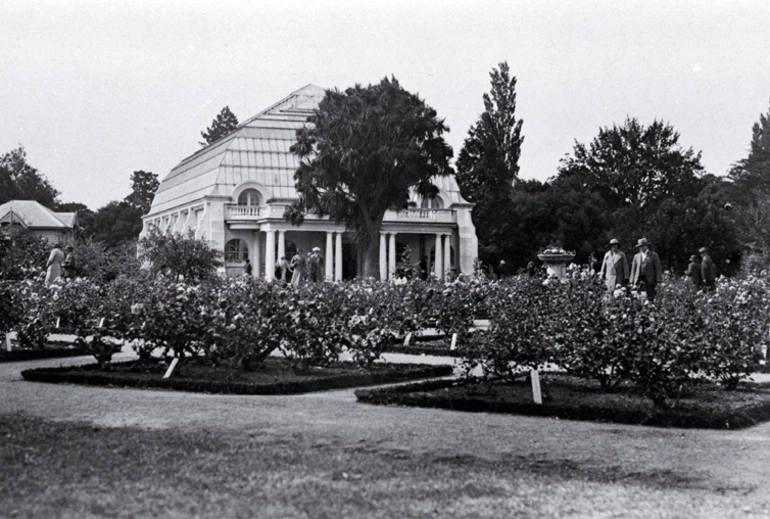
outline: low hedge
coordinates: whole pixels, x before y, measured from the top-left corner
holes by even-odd
[[[227,394],[246,394],[259,395],[292,394],[362,386],[393,383],[424,378],[444,377],[452,374],[453,366],[424,366],[407,364],[395,365],[378,364],[374,371],[364,372],[355,364],[342,362],[336,364],[336,368],[348,368],[351,373],[328,376],[318,375],[307,375],[291,380],[278,380],[268,383],[252,383],[236,380],[217,380],[197,378],[187,378],[183,375],[164,379],[162,377],[165,367],[157,365],[157,376],[142,376],[126,371],[137,365],[136,361],[112,364],[112,371],[103,371],[95,364],[73,367],[43,368],[21,371],[24,380],[54,383],[70,383],[99,386],[117,386],[139,388],[171,389],[182,391]],[[271,358],[264,362],[268,365],[283,362],[290,371],[289,363],[284,359]],[[177,369],[186,369],[181,366]]]
[[[89,350],[83,348],[52,347],[54,348],[32,349],[17,349],[10,351],[0,350],[0,362],[8,362],[23,361],[81,356],[91,355]]]
[[[581,401],[580,395],[588,393],[584,382],[568,388],[576,398],[563,401],[548,397],[555,385],[544,384],[544,404],[536,404],[532,401],[529,381],[518,383],[522,393],[529,396],[513,400],[497,399],[492,394],[495,382],[444,380],[431,381],[386,388],[356,390],[358,402],[382,405],[395,405],[436,408],[470,412],[488,412],[559,418],[586,421],[593,421],[664,427],[716,429],[741,429],[770,420],[770,389],[759,384],[747,384],[743,390],[729,392],[713,384],[702,384],[692,392],[701,396],[700,400],[664,409],[654,406],[633,388],[625,388],[625,393],[601,393],[596,387],[590,391],[593,395],[605,397],[601,402]],[[565,375],[563,379],[576,379]]]

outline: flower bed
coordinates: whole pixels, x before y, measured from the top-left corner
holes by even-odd
[[[385,405],[398,405],[449,409],[461,411],[506,413],[569,419],[665,427],[727,429],[740,429],[770,420],[770,388],[759,384],[748,384],[736,391],[726,391],[718,385],[709,383],[695,384],[669,408],[656,407],[633,386],[625,385],[610,393],[603,391],[598,383],[582,378],[561,374],[545,374],[541,380],[544,398],[543,404],[535,404],[532,399],[531,385],[528,379],[509,384],[498,381],[447,380],[431,381],[388,388],[356,390],[358,402]]]
[[[34,369],[22,371],[21,375],[29,381],[143,388],[158,388],[197,392],[237,394],[289,394],[391,383],[426,378],[442,377],[452,374],[452,366],[432,366],[375,364],[366,370],[354,363],[338,362],[327,367],[310,369],[306,374],[298,374],[293,370],[291,360],[272,357],[263,362],[253,371],[238,370],[222,366],[218,367],[204,365],[191,362],[179,365],[171,378],[162,379],[167,367],[163,362],[129,362],[112,364],[110,370],[103,370],[96,364],[82,366]]]

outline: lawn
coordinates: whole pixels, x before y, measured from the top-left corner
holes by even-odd
[[[134,428],[101,428],[87,424],[50,422],[16,413],[0,415],[0,507],[6,517],[126,517],[360,518],[457,517],[689,517],[766,517],[770,510],[764,496],[746,489],[720,489],[669,470],[629,472],[611,463],[597,465],[550,459],[538,454],[511,455],[493,460],[466,454],[442,455],[438,453],[382,448],[364,441],[350,444],[324,441],[296,432],[282,436],[233,431],[181,430],[145,430]]]

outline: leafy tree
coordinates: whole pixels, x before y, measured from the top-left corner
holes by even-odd
[[[142,215],[146,215],[150,210],[154,195],[160,184],[157,174],[140,170],[135,172],[131,175],[132,189],[132,193],[125,198],[125,202],[137,209],[140,210]]]
[[[207,128],[206,132],[201,132],[201,136],[204,138],[205,142],[198,142],[202,146],[206,146],[214,142],[227,135],[237,128],[239,123],[237,118],[234,113],[230,110],[228,106],[225,106],[212,122],[211,126]]]
[[[361,271],[364,277],[378,277],[379,232],[386,210],[406,208],[410,188],[414,188],[424,197],[436,196],[437,188],[431,181],[432,177],[452,174],[449,162],[453,152],[441,136],[448,129],[432,108],[416,95],[404,90],[395,78],[385,78],[378,84],[365,87],[357,85],[344,91],[329,90],[313,115],[308,118],[309,125],[297,131],[297,141],[290,150],[302,160],[295,174],[296,188],[300,196],[298,201],[287,209],[285,217],[296,225],[302,223],[305,213],[311,211],[320,216],[327,216],[355,231],[355,237],[361,253]]]
[[[40,276],[43,272],[48,256],[48,245],[46,241],[27,229],[14,226],[13,228],[5,228],[0,231],[0,280],[15,280],[30,279]]]
[[[519,171],[518,163],[524,138],[521,134],[523,121],[516,118],[516,77],[510,77],[508,62],[503,62],[490,73],[491,83],[491,92],[483,94],[485,110],[471,128],[458,157],[456,178],[464,198],[479,205],[489,198],[507,198]]]
[[[761,113],[759,121],[754,124],[752,130],[752,138],[748,157],[737,162],[730,171],[729,176],[735,183],[737,188],[744,194],[748,194],[757,187],[770,190],[770,110],[767,115]]]
[[[681,199],[698,195],[701,187],[699,179],[704,170],[700,162],[701,154],[689,149],[683,149],[679,144],[679,134],[669,125],[657,120],[645,128],[636,118],[627,118],[623,126],[614,125],[610,128],[602,128],[589,146],[575,142],[573,156],[564,159],[559,169],[559,176],[577,175],[602,196],[612,209],[630,207],[639,210],[647,209],[668,198]]]
[[[68,212],[77,214],[77,226],[75,229],[75,235],[81,237],[87,235],[88,231],[92,228],[95,215],[95,213],[82,203],[74,202],[70,202],[57,204],[56,212]]]
[[[148,262],[152,274],[177,277],[181,275],[187,284],[195,284],[199,282],[216,276],[216,270],[221,264],[221,252],[212,248],[206,240],[195,238],[191,230],[186,236],[179,233],[161,233],[157,228],[152,227],[147,235],[138,241],[139,258],[141,262]]]
[[[27,156],[24,147],[20,147],[0,156],[0,204],[13,200],[33,200],[51,209],[55,209],[59,193],[39,171],[27,163]]]
[[[479,256],[483,264],[499,265],[502,259],[510,264],[513,248],[505,245],[512,240],[505,238],[511,235],[511,190],[519,172],[519,161],[523,139],[521,132],[523,121],[516,118],[516,77],[511,77],[507,62],[503,62],[490,73],[491,91],[482,95],[485,109],[471,129],[457,160],[457,181],[464,198],[475,203],[472,216],[479,241]]]
[[[85,230],[87,235],[92,236],[94,241],[101,242],[110,247],[114,247],[126,242],[137,239],[142,229],[142,214],[141,210],[124,201],[113,201],[99,209],[95,214],[91,226]]]

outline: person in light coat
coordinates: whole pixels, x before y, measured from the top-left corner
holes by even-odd
[[[613,292],[617,286],[625,286],[629,277],[629,268],[627,258],[624,252],[619,250],[619,241],[613,238],[610,242],[610,250],[605,254],[599,274],[601,279],[604,279],[609,292]]]

